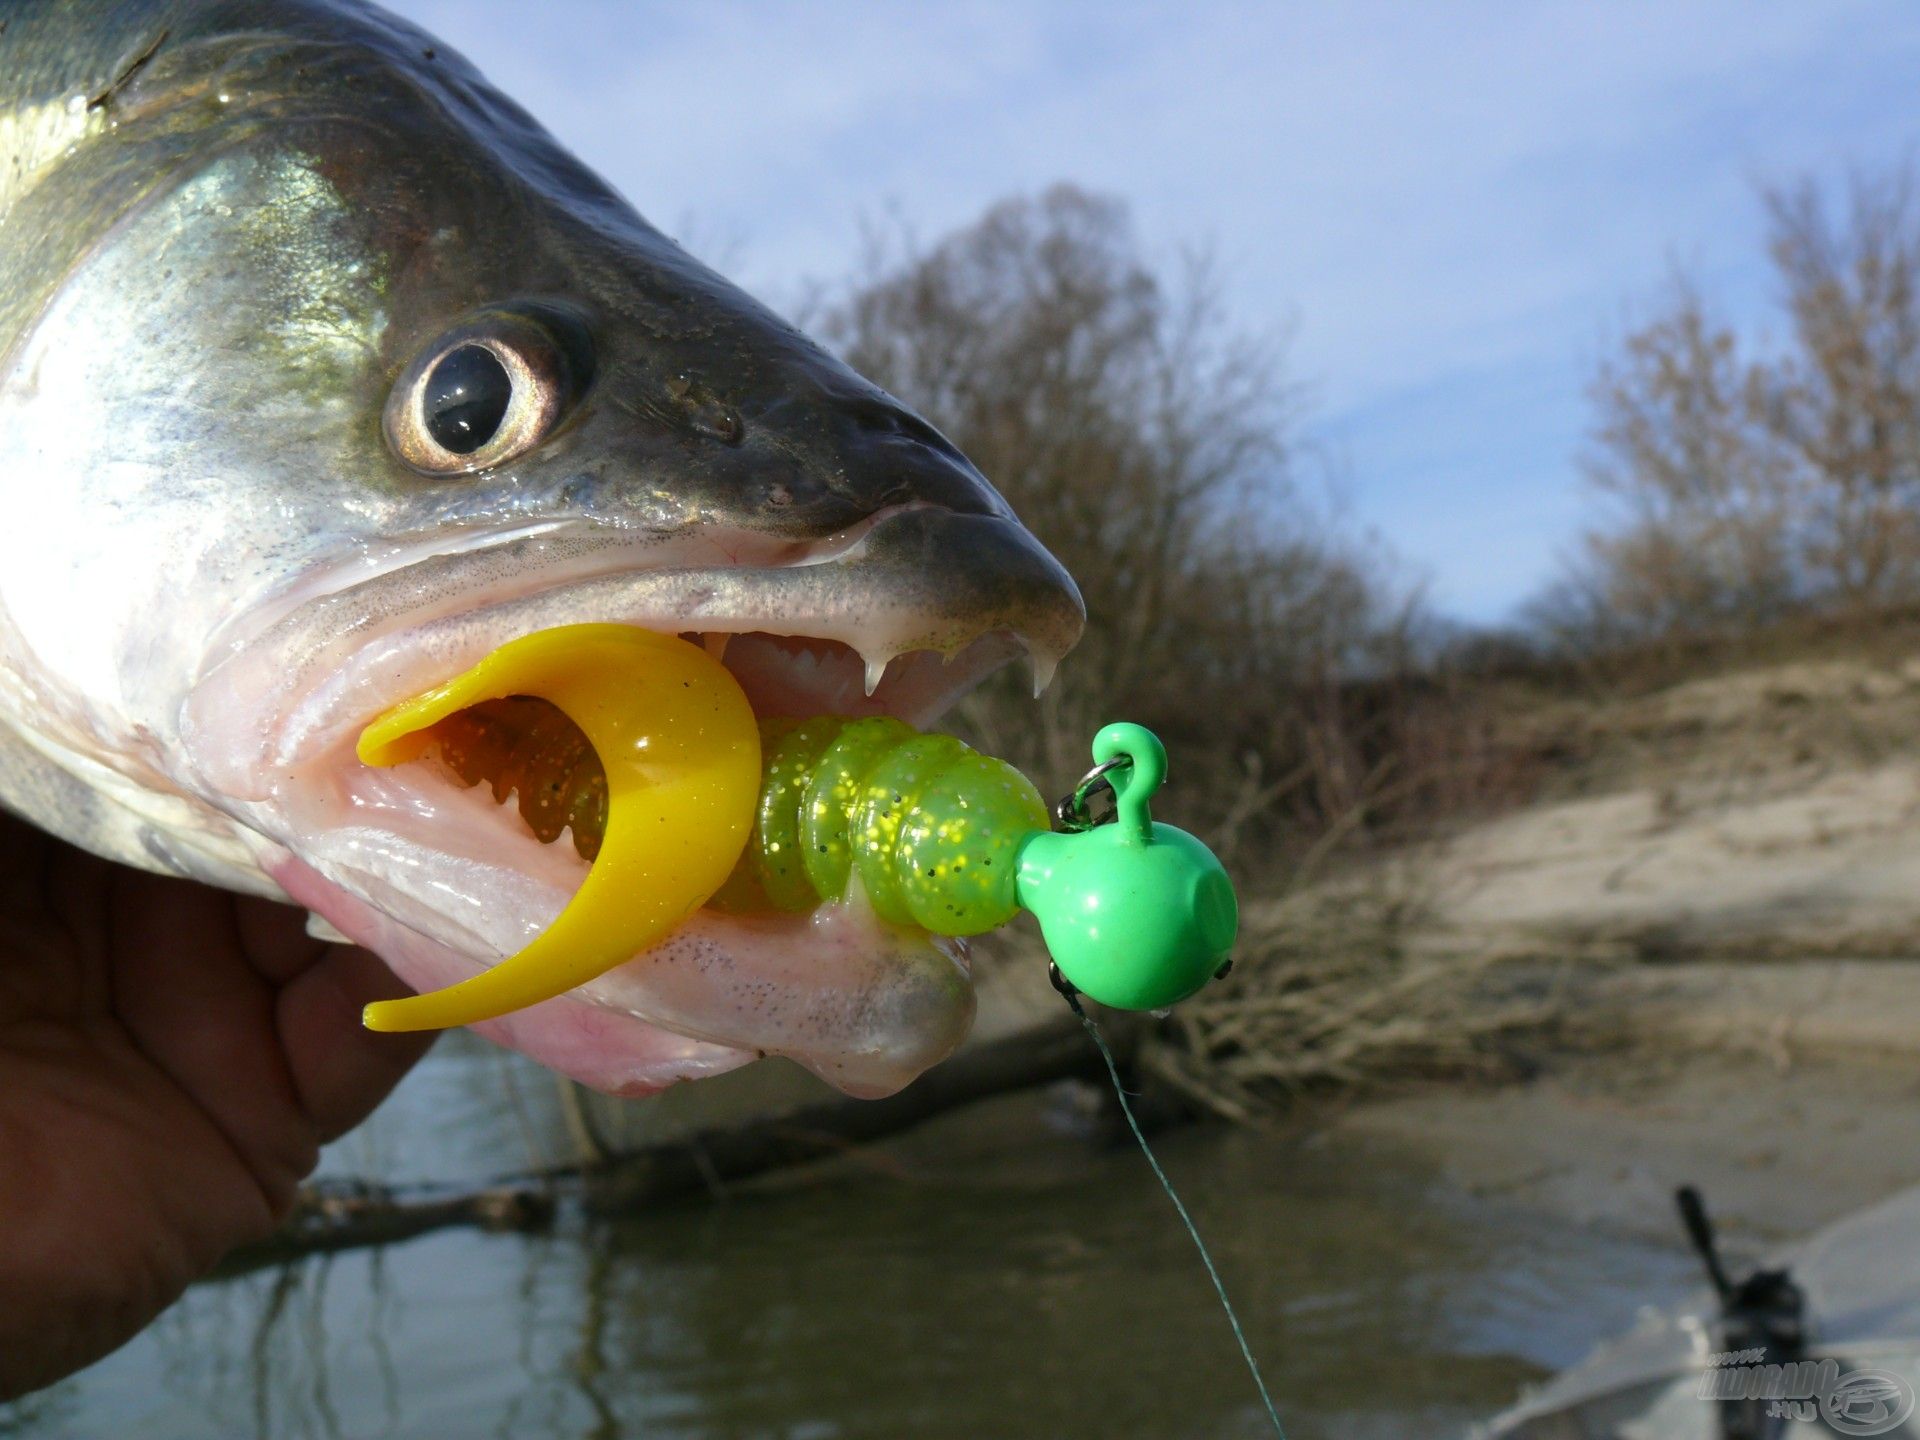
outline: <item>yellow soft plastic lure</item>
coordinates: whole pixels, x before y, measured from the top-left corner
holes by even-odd
[[[758,722],[736,679],[703,649],[671,636],[614,623],[546,629],[505,644],[464,674],[387,712],[362,733],[357,754],[367,765],[390,766],[437,753],[459,775],[475,783],[488,767],[471,763],[508,741],[509,766],[495,786],[532,786],[536,834],[556,840],[566,822],[593,867],[557,920],[531,944],[471,979],[440,991],[366,1007],[365,1025],[384,1032],[474,1025],[568,992],[663,941],[699,909],[806,911],[858,889],[879,919],[952,937],[1001,926],[1023,908],[1037,915],[1061,981],[1106,1005],[1153,1010],[1185,999],[1221,971],[1237,929],[1237,900],[1219,861],[1191,834],[1152,820],[1146,804],[1166,773],[1165,750],[1151,732],[1125,722],[1105,726],[1093,741],[1094,772],[1115,790],[1117,824],[1095,826],[1080,816],[1077,790],[1056,834],[1037,790],[1015,769],[948,736],[919,733],[889,717]],[[571,783],[582,761],[577,743],[558,743],[550,725],[514,726],[496,712],[452,718],[518,696],[547,701],[576,725],[604,771],[604,791]]]
[[[387,712],[364,730],[356,750],[363,763],[384,767],[419,758],[429,747],[431,727],[469,706],[517,695],[537,696],[556,706],[586,735],[606,772],[606,834],[585,881],[551,926],[528,946],[467,981],[432,993],[367,1006],[363,1019],[368,1029],[393,1032],[476,1024],[563,994],[660,942],[683,924],[728,879],[751,833],[761,781],[760,739],[752,709],[731,674],[702,649],[676,637],[619,624],[588,624],[538,631],[496,649],[470,671]]]

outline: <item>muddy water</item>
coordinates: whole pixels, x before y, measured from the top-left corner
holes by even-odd
[[[146,1336],[86,1374],[0,1417],[0,1434],[24,1436],[505,1437],[526,1440],[662,1437],[979,1440],[983,1437],[1249,1437],[1268,1433],[1198,1263],[1137,1152],[1109,1144],[1081,1108],[1055,1093],[986,1104],[794,1183],[702,1201],[616,1224],[569,1223],[541,1238],[448,1232],[200,1287]],[[1422,1148],[1340,1129],[1311,1138],[1190,1129],[1161,1137],[1162,1156],[1214,1246],[1294,1440],[1450,1436],[1627,1321],[1641,1301],[1675,1297],[1695,1281],[1688,1260],[1668,1241],[1565,1226],[1451,1180]],[[433,1057],[371,1129],[328,1155],[333,1172],[481,1176],[521,1165],[561,1132],[544,1078],[457,1043]]]

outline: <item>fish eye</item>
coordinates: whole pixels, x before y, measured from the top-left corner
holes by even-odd
[[[488,347],[467,343],[449,352],[430,369],[421,397],[422,418],[428,435],[446,451],[464,456],[478,450],[496,435],[513,399],[513,381],[506,368]]]
[[[385,431],[394,451],[412,468],[430,476],[480,471],[524,455],[545,441],[563,421],[584,388],[592,362],[585,328],[575,319],[544,306],[485,312],[469,319],[431,344],[403,371],[386,404]]]

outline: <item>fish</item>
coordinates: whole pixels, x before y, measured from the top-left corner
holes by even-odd
[[[1001,666],[1027,662],[1039,691],[1079,636],[1086,614],[1073,580],[974,465],[932,425],[661,233],[445,43],[358,0],[6,0],[0,7],[0,507],[0,804],[43,829],[111,860],[306,907],[315,933],[364,944],[420,991],[453,983],[522,948],[560,913],[590,865],[575,845],[534,833],[514,799],[427,765],[365,766],[353,747],[372,718],[464,671],[506,642],[555,626],[609,622],[690,638],[721,660],[760,717],[887,714],[924,727]],[[798,915],[698,911],[666,940],[568,994],[476,1027],[488,1037],[603,1092],[632,1095],[785,1055],[853,1096],[895,1092],[960,1044],[975,1008],[965,955],[848,901]]]

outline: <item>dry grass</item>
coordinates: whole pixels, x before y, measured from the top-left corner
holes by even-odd
[[[1333,899],[1311,894],[1252,910],[1246,918],[1232,976],[1176,1009],[1142,1048],[1141,1066],[1203,1108],[1238,1122],[1255,1120],[1309,1091],[1367,1087],[1419,1077],[1514,1078],[1533,1068],[1526,1047],[1564,1032],[1569,1014],[1568,973],[1493,957],[1421,953],[1406,944],[1418,907],[1375,894]]]

